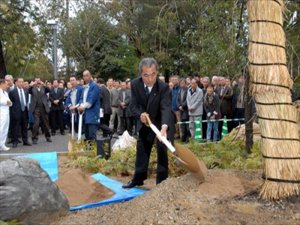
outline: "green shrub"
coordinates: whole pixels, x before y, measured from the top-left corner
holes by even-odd
[[[262,160],[261,156],[260,147],[258,143],[253,144],[252,153],[249,155],[246,154],[244,141],[238,140],[231,142],[231,140],[225,138],[218,143],[201,144],[194,141],[190,142],[187,146],[191,151],[193,151],[198,158],[204,161],[204,162],[208,168],[214,168],[216,167],[224,169],[230,168],[241,169],[257,169],[261,168],[262,164]]]
[[[224,139],[216,144],[217,143],[202,144],[192,140],[187,146],[199,159],[204,161],[208,168],[237,169],[258,169],[262,167],[262,162],[260,148],[258,144],[254,144],[251,155],[246,154],[244,142],[240,140],[232,142],[228,139]],[[73,152],[70,158],[69,166],[79,168],[91,173],[95,173],[100,172],[107,175],[116,176],[120,175],[125,176],[132,176],[134,172],[134,168],[136,155],[136,149],[133,147],[119,150],[112,153],[111,157],[107,160],[97,157],[95,148],[83,151],[80,151],[76,154]],[[169,172],[170,176],[179,176],[187,172],[180,164],[176,158],[168,150],[169,160]],[[149,164],[148,176],[150,177],[156,174],[157,159],[156,148],[153,146]]]

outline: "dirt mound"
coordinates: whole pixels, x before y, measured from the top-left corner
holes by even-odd
[[[97,202],[111,197],[114,193],[113,191],[100,184],[100,183],[93,179],[88,175],[83,173],[80,169],[73,169],[66,171],[60,175],[56,183],[66,196],[69,201],[70,206],[76,206],[84,204]]]
[[[243,175],[239,175],[235,172],[217,170],[215,171],[210,171],[206,181],[202,183],[192,175],[188,174],[177,178],[170,178],[155,187],[150,191],[139,197],[131,201],[87,210],[79,211],[75,214],[71,213],[66,217],[54,223],[56,224],[122,224],[211,224],[214,216],[206,214],[208,208],[213,207],[215,203],[221,200],[224,201],[231,199],[237,196],[242,196],[254,191],[259,187],[260,183],[259,175],[244,177]]]

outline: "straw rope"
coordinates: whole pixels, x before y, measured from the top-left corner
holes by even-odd
[[[262,141],[262,153],[264,160],[264,171],[263,179],[265,180],[261,190],[260,197],[267,199],[277,199],[300,194],[300,142],[298,130],[296,109],[292,102],[290,89],[292,88],[293,82],[288,72],[287,63],[285,41],[285,35],[283,27],[283,13],[285,9],[285,5],[283,0],[248,0],[249,30],[249,53],[248,53],[251,88],[250,89],[256,101],[257,115],[260,124]]]

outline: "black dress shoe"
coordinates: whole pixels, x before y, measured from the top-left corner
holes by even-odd
[[[141,186],[145,183],[142,181],[138,181],[132,180],[127,183],[129,184],[125,184],[121,187],[124,188],[129,188],[127,189],[132,188],[136,186]]]
[[[61,132],[61,135],[65,135],[65,132]]]
[[[18,143],[13,143],[12,147],[15,148],[17,147]]]
[[[48,142],[52,142],[51,138],[49,137],[47,137],[46,140]]]
[[[37,144],[37,139],[33,139],[32,142],[33,144]]]
[[[28,142],[24,142],[23,145],[26,146],[32,146],[32,144]]]

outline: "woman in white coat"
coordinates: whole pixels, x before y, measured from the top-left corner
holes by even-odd
[[[8,83],[4,79],[0,79],[0,124],[0,151],[7,151],[10,149],[9,148],[5,146],[6,141],[9,127],[9,122],[10,118],[9,113],[9,108],[12,104],[8,96],[8,94],[6,90],[8,89]]]

